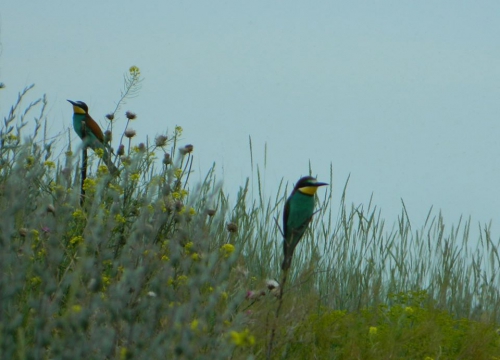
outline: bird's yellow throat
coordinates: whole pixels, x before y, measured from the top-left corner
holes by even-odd
[[[309,195],[314,195],[316,192],[318,187],[314,186],[306,186],[308,187],[303,187],[298,189],[300,192]]]
[[[81,108],[77,106],[73,105],[73,107],[74,113],[79,114],[85,114],[85,111]]]

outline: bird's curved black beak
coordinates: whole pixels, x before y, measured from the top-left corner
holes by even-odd
[[[68,100],[66,100],[72,104],[72,105],[76,106],[77,105],[74,101]]]
[[[315,184],[316,188],[317,187],[329,185],[330,184],[322,182],[318,182],[316,183]]]

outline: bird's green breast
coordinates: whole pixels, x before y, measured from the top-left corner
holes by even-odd
[[[73,125],[75,131],[82,140],[85,136],[85,141],[86,145],[92,148],[98,147],[102,147],[101,143],[89,127],[86,127],[84,135],[83,130],[83,123],[86,123],[86,114],[74,113],[73,118]]]
[[[85,120],[85,114],[82,114],[74,113],[73,118],[73,124],[75,132],[77,133],[80,138],[83,138],[83,129],[82,122],[86,121]]]
[[[290,230],[298,228],[304,225],[310,218],[313,214],[314,210],[314,196],[304,194],[298,191],[290,197],[289,202],[289,212],[287,222],[287,226]]]

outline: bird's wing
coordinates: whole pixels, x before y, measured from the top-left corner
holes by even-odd
[[[85,121],[86,125],[90,130],[96,137],[100,142],[104,144],[104,135],[101,129],[97,123],[87,114]]]
[[[283,217],[283,232],[285,239],[287,238],[288,234],[288,221],[290,214],[290,199],[289,197],[285,203]]]
[[[294,229],[293,228],[294,234],[300,234],[300,238],[301,237],[303,233],[304,233],[312,219],[313,215],[310,215],[312,216],[306,218],[301,224],[300,226]]]

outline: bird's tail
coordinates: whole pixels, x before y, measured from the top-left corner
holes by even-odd
[[[292,257],[290,254],[288,257],[286,254],[282,263],[281,267],[283,271],[287,271],[290,267],[291,265]]]
[[[292,260],[295,247],[296,246],[291,246],[285,239],[283,245],[284,255],[284,259],[281,267],[283,271],[285,271],[289,269],[291,265]]]

